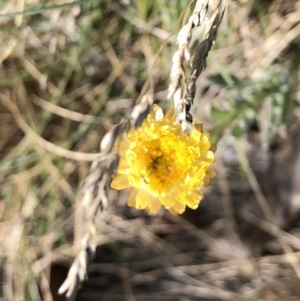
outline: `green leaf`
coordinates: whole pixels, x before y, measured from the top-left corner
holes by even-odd
[[[210,116],[211,114],[211,116],[214,120],[225,121],[229,120],[231,116],[232,115],[230,111],[220,110],[214,107],[211,107]]]
[[[241,137],[245,133],[246,129],[246,123],[244,119],[238,119],[234,124],[232,131],[232,135],[238,138]]]
[[[254,118],[255,120],[255,118],[257,114],[257,112],[255,112],[252,108],[248,108],[244,111],[244,115],[247,120],[252,121]]]

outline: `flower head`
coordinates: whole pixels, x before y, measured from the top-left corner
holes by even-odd
[[[147,118],[138,129],[131,129],[127,138],[120,141],[120,163],[115,177],[111,184],[112,188],[120,190],[127,188],[131,189],[128,205],[136,207],[138,209],[146,209],[151,212],[155,213],[163,206],[174,214],[182,214],[187,206],[193,209],[197,208],[203,196],[201,188],[208,185],[215,174],[211,167],[212,163],[216,160],[212,149],[208,134],[196,129],[191,130],[188,135],[183,132],[179,124],[174,124],[174,109],[169,110],[164,117],[162,111],[158,106],[154,106]]]

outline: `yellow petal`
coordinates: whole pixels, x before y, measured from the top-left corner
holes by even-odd
[[[143,189],[139,190],[136,196],[136,208],[139,209],[146,209],[148,206],[149,202],[149,198],[151,195],[145,190],[141,190]]]
[[[201,138],[200,147],[201,151],[205,151],[210,149],[211,145],[209,139],[209,135],[205,133],[203,133]]]
[[[180,202],[179,201],[175,201],[175,203],[173,207],[169,208],[169,211],[173,214],[182,214],[185,210],[186,206]]]
[[[216,152],[217,148],[217,145],[213,143],[212,143],[209,150],[213,152]]]
[[[177,199],[181,204],[186,205],[190,208],[192,209],[196,209],[198,207],[200,200],[200,199],[199,195],[195,192],[193,191],[188,194],[184,192],[183,192],[177,194]]]
[[[206,172],[206,177],[210,178],[214,178],[216,175],[215,171],[213,170],[214,169],[208,168]]]
[[[171,207],[172,208],[168,208],[169,212],[173,215],[178,215],[178,212],[174,209]]]
[[[138,190],[137,189],[133,189],[130,194],[129,198],[128,199],[128,205],[132,207],[134,207],[136,204],[136,196],[138,192]]]
[[[209,151],[205,151],[201,150],[201,154],[199,159],[204,162],[208,162],[210,164],[214,162],[214,156],[213,152]]]
[[[204,185],[204,187],[208,187],[210,184],[210,180],[206,178],[207,179],[204,179],[203,187]]]
[[[129,166],[126,160],[121,158],[117,171],[120,174],[125,174],[127,170],[129,167]]]
[[[194,145],[199,145],[199,141],[200,141],[202,135],[200,134],[202,133],[196,130],[194,130],[190,132],[189,137],[191,139],[189,139],[193,144]]]
[[[204,193],[203,192],[199,190],[200,191],[196,191],[197,195],[198,193],[199,199],[199,203],[204,197]]]
[[[120,190],[131,187],[131,186],[126,175],[117,175],[113,180],[111,184],[111,186],[113,189]]]
[[[173,119],[174,121],[174,108],[172,108],[168,110],[165,115],[165,119],[168,120]]]
[[[168,196],[165,197],[159,196],[159,200],[163,206],[168,207],[172,207],[174,205],[174,201],[172,197]]]
[[[194,209],[198,208],[200,201],[200,196],[195,192],[191,192],[190,194],[186,195],[186,205],[190,208],[196,210]]]
[[[119,142],[118,148],[118,152],[121,153],[125,151],[128,147],[128,143],[126,139],[125,141],[125,138]]]
[[[161,207],[161,204],[158,198],[154,196],[151,195],[150,201],[148,205],[148,209],[151,213],[155,213],[159,211]]]
[[[203,132],[203,124],[199,123],[201,124],[196,124],[194,125],[197,130],[201,132]]]

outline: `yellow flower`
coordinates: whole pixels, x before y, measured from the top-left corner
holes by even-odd
[[[115,177],[111,184],[112,188],[119,190],[127,188],[131,189],[128,205],[136,207],[138,209],[145,209],[155,213],[163,206],[173,214],[182,214],[187,206],[193,209],[197,208],[203,196],[203,194],[200,189],[210,184],[210,179],[215,176],[215,172],[211,169],[211,165],[215,160],[214,151],[209,140],[209,134],[196,129],[190,131],[188,135],[184,134],[179,124],[174,124],[174,109],[169,110],[164,117],[161,109],[156,104],[139,129],[131,129],[128,135],[127,139],[122,139],[119,145],[120,163]]]

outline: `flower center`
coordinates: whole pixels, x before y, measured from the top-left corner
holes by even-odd
[[[171,137],[168,137],[168,141],[161,140],[158,147],[156,144],[155,150],[151,151],[152,147],[150,147],[157,143],[153,141],[148,147],[149,151],[148,155],[149,157],[147,161],[149,162],[144,169],[142,173],[143,181],[147,185],[148,189],[152,191],[152,193],[158,196],[164,194],[169,194],[173,187],[185,177],[186,173],[192,162],[192,158],[188,158],[191,156],[187,156],[184,146],[177,142],[177,149],[175,149],[176,143],[168,143]]]
[[[150,155],[151,160],[149,165],[146,168],[146,173],[144,179],[145,183],[147,184],[154,190],[162,191],[163,190],[169,190],[172,183],[168,178],[168,174],[170,173],[171,168],[170,163],[166,156],[162,155],[155,157]],[[148,183],[147,182],[148,179]]]

